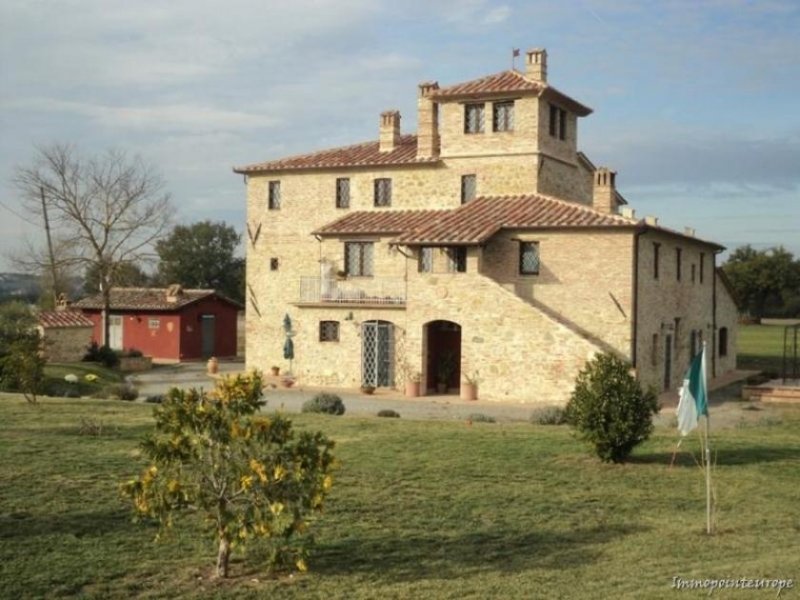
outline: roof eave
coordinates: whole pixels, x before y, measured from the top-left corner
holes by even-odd
[[[589,116],[594,110],[561,92],[552,86],[549,86],[544,89],[540,95],[541,98],[553,100],[581,117]]]
[[[642,232],[649,231],[653,231],[674,237],[676,237],[711,247],[720,252],[725,250],[727,248],[715,242],[713,242],[693,236],[688,235],[669,229],[658,226],[654,226],[643,222],[639,222],[636,227]]]

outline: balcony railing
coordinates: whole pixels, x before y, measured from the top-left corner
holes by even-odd
[[[367,278],[341,281],[334,279],[324,279],[317,277],[301,277],[299,304],[361,304],[402,305],[406,304],[406,284],[404,280],[399,278]]]

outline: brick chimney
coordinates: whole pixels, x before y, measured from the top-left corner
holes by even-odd
[[[380,152],[391,152],[399,145],[400,137],[400,113],[396,110],[381,112],[380,121],[380,127],[379,148]]]
[[[183,294],[183,287],[179,284],[172,284],[167,288],[166,295],[166,302],[173,304],[177,303],[180,298]]]
[[[440,142],[438,128],[438,104],[430,97],[439,87],[438,82],[424,82],[419,84],[418,107],[418,127],[417,158],[439,158]]]
[[[531,49],[526,52],[525,75],[528,79],[544,83],[547,81],[547,54],[546,49]]]
[[[593,196],[592,207],[601,212],[612,214],[617,213],[618,206],[616,196],[615,182],[616,172],[604,167],[598,167],[595,171],[594,175]]]

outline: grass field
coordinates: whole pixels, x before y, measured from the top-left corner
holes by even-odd
[[[739,369],[759,370],[775,374],[780,374],[782,366],[784,326],[770,325],[740,325],[738,332],[738,346],[737,365]]]
[[[798,480],[800,476],[800,407],[785,407],[770,417],[717,434],[718,535],[705,536],[703,476],[688,453],[680,454],[675,468],[668,467],[676,433],[662,428],[625,466],[604,465],[591,458],[566,428],[513,424],[476,424],[300,415],[294,421],[301,427],[321,428],[335,440],[342,465],[323,517],[314,525],[318,538],[309,573],[275,580],[263,577],[256,549],[235,556],[231,581],[220,582],[209,579],[215,547],[189,527],[200,521],[194,516],[165,540],[154,542],[155,527],[131,523],[128,506],[117,496],[117,483],[141,471],[136,444],[151,425],[151,407],[142,404],[92,400],[44,400],[39,407],[28,406],[17,396],[0,396],[0,596],[7,598],[71,597],[371,598],[676,598],[672,577],[767,577],[800,579]],[[81,418],[93,418],[107,425],[101,438],[78,434]],[[713,597],[754,598],[752,592],[718,593]],[[700,597],[704,592],[683,592],[678,597]],[[690,437],[685,446],[696,450],[697,440]],[[798,597],[796,588],[781,597]],[[762,591],[757,597],[776,597]]]

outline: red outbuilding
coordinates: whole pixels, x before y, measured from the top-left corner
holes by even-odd
[[[235,357],[237,352],[237,315],[242,306],[210,289],[184,289],[178,285],[173,285],[168,288],[112,288],[109,316],[109,346],[113,349],[122,350],[137,349],[147,356],[167,361],[178,361],[208,358],[212,356],[219,358]],[[71,307],[81,310],[93,323],[92,340],[100,344],[102,339],[102,296],[97,294],[74,303]]]

